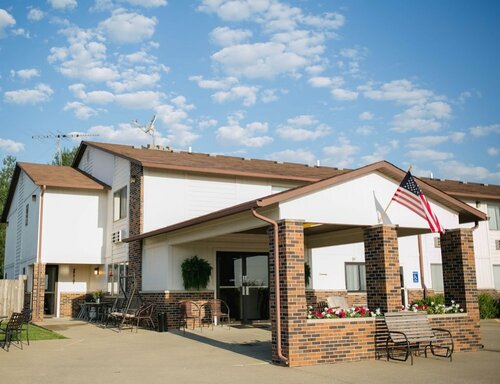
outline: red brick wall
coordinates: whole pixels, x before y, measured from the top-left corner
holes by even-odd
[[[407,289],[408,299],[408,303],[410,304],[416,301],[417,300],[423,299],[424,295],[423,294],[423,289]],[[427,289],[426,292],[427,292],[427,296],[432,296],[437,295],[435,294],[437,293],[432,290]]]
[[[454,339],[455,347],[455,351],[461,352],[472,351],[478,351],[480,347],[481,341],[479,323],[475,317],[465,313],[463,314],[435,315],[429,315],[430,324],[434,328],[442,328],[447,329],[451,332]]]
[[[369,309],[380,308],[382,312],[393,311],[400,311],[402,305],[400,288],[401,284],[399,270],[399,255],[396,226],[378,225],[364,229],[365,262],[366,272],[367,302]]]
[[[131,180],[133,179],[136,181],[130,183],[129,201],[129,236],[135,236],[141,234],[143,229],[143,166],[131,162],[130,169]],[[142,241],[135,241],[130,243],[129,244],[129,269],[130,273],[134,274],[136,283],[139,290],[142,288]]]
[[[85,294],[79,293],[74,293],[60,292],[60,304],[59,302],[60,309],[60,317],[67,317],[76,318],[80,310],[80,303],[85,302]]]
[[[44,306],[45,284],[45,264],[35,263],[33,271],[33,285],[31,298],[32,302],[31,309],[32,307],[32,320],[35,322],[43,321],[44,315]]]

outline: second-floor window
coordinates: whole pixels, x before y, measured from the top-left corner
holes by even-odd
[[[113,202],[114,206],[114,221],[116,221],[125,218],[127,215],[127,188],[126,186],[114,192]]]
[[[500,230],[500,205],[488,205],[487,210],[488,208],[489,224],[489,229],[492,230]]]
[[[346,287],[347,291],[366,291],[366,280],[365,263],[345,263]]]

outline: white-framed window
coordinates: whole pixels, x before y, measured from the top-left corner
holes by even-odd
[[[126,290],[127,282],[125,278],[128,273],[128,262],[124,262],[122,263],[118,263],[108,264],[107,268],[108,284],[108,292],[112,295],[118,295],[122,293],[121,291],[120,282]]]
[[[366,272],[364,263],[345,263],[345,267],[346,287],[347,291],[360,292],[366,291]]]
[[[431,273],[431,278],[432,286],[433,290],[439,292],[444,292],[443,273],[442,264],[432,264],[430,265]]]
[[[488,225],[489,223],[489,229],[492,230],[500,230],[500,205],[487,205],[487,210],[489,218]]]
[[[500,291],[500,265],[493,265],[494,284],[495,289]]]
[[[126,186],[114,192],[113,198],[114,214],[114,221],[116,221],[124,218],[127,217],[127,188]]]

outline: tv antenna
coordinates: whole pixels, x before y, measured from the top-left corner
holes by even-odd
[[[56,144],[56,149],[58,164],[62,166],[62,161],[61,140],[64,139],[70,139],[84,137],[99,136],[99,134],[89,134],[71,133],[65,134],[59,133],[55,134],[51,133],[46,135],[33,135],[31,139],[36,139],[40,140],[49,139],[55,140]]]
[[[156,119],[156,115],[153,115],[153,116],[148,124],[144,126],[140,125],[140,123],[136,120],[132,121],[132,124],[137,128],[141,129],[144,133],[149,134],[152,138],[152,144],[154,148],[155,146],[155,129],[154,124]]]

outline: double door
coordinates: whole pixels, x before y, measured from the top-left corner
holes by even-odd
[[[269,320],[269,290],[268,253],[242,252],[217,252],[217,281],[218,297],[226,302],[230,308],[231,318],[246,323],[250,323],[256,320]]]

